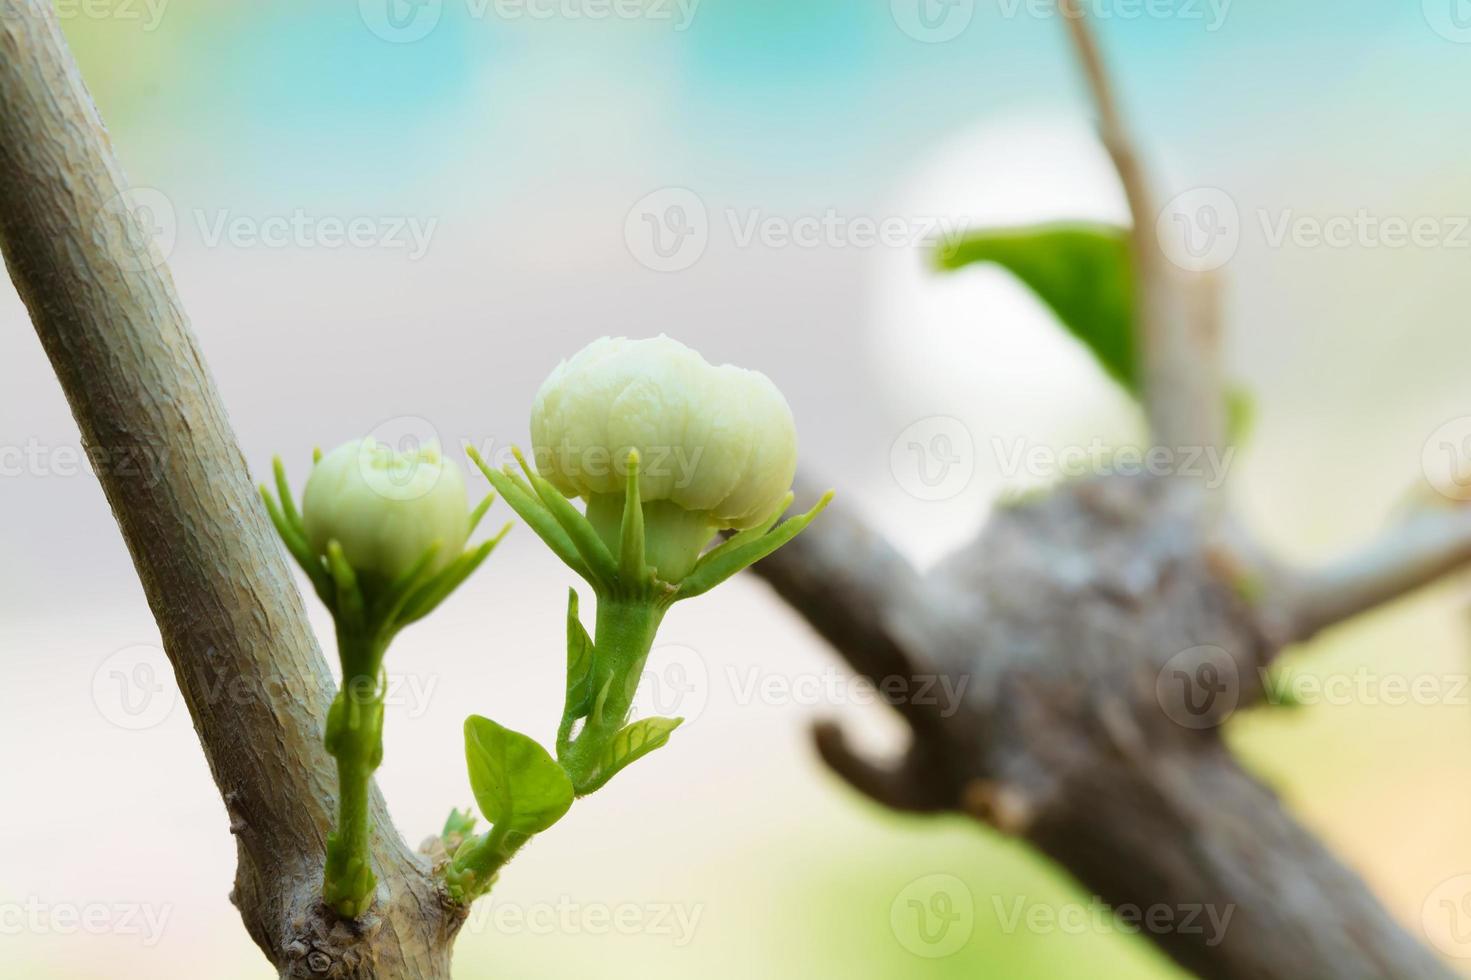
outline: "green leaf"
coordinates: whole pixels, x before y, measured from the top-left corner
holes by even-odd
[[[937,256],[940,269],[948,271],[983,262],[995,263],[1010,271],[1050,307],[1065,328],[1088,348],[1108,374],[1132,395],[1140,395],[1140,380],[1136,357],[1134,292],[1127,230],[1115,227],[1077,223],[978,231],[944,245]]]
[[[600,788],[622,769],[666,744],[671,734],[682,722],[682,718],[649,717],[637,721],[618,731],[600,757],[594,774],[586,785],[578,788],[578,795],[586,795]]]
[[[482,814],[502,837],[508,831],[530,836],[547,829],[564,815],[573,802],[573,787],[565,772],[540,745],[531,738],[505,728],[486,718],[472,715],[465,723],[466,754],[472,790]]]

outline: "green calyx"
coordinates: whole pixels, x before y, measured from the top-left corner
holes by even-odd
[[[292,495],[281,459],[273,460],[277,499],[264,484],[260,488],[262,499],[282,541],[336,621],[339,632],[367,638],[386,647],[398,631],[430,614],[483,563],[512,527],[510,521],[492,538],[468,549],[448,563],[437,562],[440,546],[432,544],[408,570],[391,580],[372,574],[360,574],[351,567],[339,545],[329,541],[324,553],[317,553],[308,544],[305,526]],[[496,497],[491,493],[470,514],[469,524],[472,534]]]
[[[478,568],[510,529],[509,523],[493,538],[468,550],[448,563],[436,562],[440,546],[432,544],[410,568],[392,580],[370,573],[359,574],[350,564],[337,540],[329,541],[322,555],[309,546],[301,514],[292,496],[280,458],[273,463],[277,497],[263,485],[259,491],[280,537],[334,618],[343,682],[330,707],[324,733],[324,745],[337,764],[339,797],[336,827],[328,836],[322,891],[323,901],[345,919],[358,919],[371,906],[377,884],[371,865],[371,822],[368,816],[371,776],[381,763],[386,679],[382,665],[388,646],[401,629],[427,616]],[[492,493],[469,515],[472,532],[495,497]]]
[[[647,600],[666,605],[702,594],[789,542],[828,505],[833,492],[826,493],[810,511],[777,524],[794,498],[789,493],[761,525],[735,534],[711,550],[701,553],[717,530],[705,517],[664,501],[642,502],[639,487],[639,456],[632,450],[626,458],[626,492],[619,495],[594,495],[588,502],[586,515],[531,467],[519,450],[514,451],[522,473],[509,466],[497,471],[471,447],[468,455],[504,499],[558,557],[594,588],[600,598],[617,597]]]

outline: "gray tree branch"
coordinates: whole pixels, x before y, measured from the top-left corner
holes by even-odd
[[[1322,630],[1355,617],[1430,584],[1471,563],[1471,506],[1423,512],[1383,534],[1377,541],[1327,567],[1312,571],[1279,573],[1276,588],[1286,606],[1285,615],[1291,641],[1307,640]]]
[[[1189,272],[1172,264],[1162,248],[1156,229],[1160,208],[1120,112],[1103,60],[1080,0],[1061,0],[1060,8],[1098,115],[1099,132],[1122,184],[1132,218],[1131,240],[1140,356],[1146,410],[1155,444],[1170,447],[1219,447],[1224,442],[1225,402],[1219,360],[1219,282],[1210,274]]]
[[[1270,791],[1238,767],[1219,735],[1234,711],[1262,702],[1261,672],[1277,656],[1279,634],[1242,593],[1235,569],[1221,560],[1216,542],[1165,479],[1108,478],[1065,485],[1046,497],[997,511],[983,533],[914,584],[906,567],[877,563],[855,572],[855,563],[886,548],[849,518],[817,522],[793,543],[754,566],[865,677],[900,663],[941,671],[964,699],[936,716],[931,706],[897,705],[907,718],[927,718],[902,760],[883,764],[859,757],[829,724],[817,729],[820,753],[839,775],[868,797],[900,810],[964,812],[1037,846],[1118,911],[1166,909],[1174,925],[1143,934],[1184,966],[1205,977],[1293,980],[1300,978],[1434,978],[1454,975],[1388,915],[1366,886],[1293,819]],[[891,608],[919,592],[928,599],[905,614]],[[887,589],[884,576],[898,567],[895,588]],[[849,628],[834,627],[847,609]],[[902,633],[884,624],[910,622]]]
[[[380,798],[373,809],[381,845],[376,856],[384,888],[376,914],[356,928],[336,923],[316,904],[334,783],[321,735],[333,680],[310,632],[301,604],[166,268],[134,211],[119,167],[47,0],[10,0],[0,20],[0,243],[7,267],[65,392],[132,556],[238,842],[239,865],[233,897],[252,936],[284,976],[385,977],[448,980],[449,942],[459,919],[441,909],[435,884],[393,831]],[[148,461],[153,473],[108,464],[124,458]]]

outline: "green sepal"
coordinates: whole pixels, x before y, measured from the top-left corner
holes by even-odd
[[[307,576],[318,596],[328,607],[332,608],[335,594],[333,582],[321,558],[313,553],[306,538],[305,530],[286,481],[284,465],[277,456],[273,461],[279,504],[265,485],[259,485],[259,492],[272,522],[288,552]]]
[[[643,586],[652,580],[653,574],[646,562],[644,516],[641,501],[639,481],[640,459],[637,450],[630,450],[626,461],[627,477],[620,536],[619,575],[624,586]]]
[[[534,740],[480,716],[471,716],[465,723],[466,756],[471,786],[481,813],[493,825],[493,834],[498,837],[513,833],[529,836],[547,829],[565,814],[573,802],[573,788],[568,776],[546,750]]]
[[[521,452],[513,447],[513,453],[538,498],[567,535],[585,565],[596,578],[594,584],[607,588],[616,580],[618,567],[613,556],[585,516],[575,508],[567,498],[548,481],[535,472]]]
[[[601,788],[615,775],[627,766],[668,743],[671,733],[683,722],[682,718],[649,717],[634,722],[624,727],[615,734],[600,757],[595,771],[585,784],[577,788],[577,796],[585,796]]]
[[[810,524],[832,499],[833,491],[827,491],[813,508],[804,514],[789,519],[762,535],[724,551],[718,549],[705,557],[679,585],[675,599],[691,598],[703,594],[786,544]]]
[[[365,633],[367,624],[366,606],[356,574],[348,562],[339,542],[334,539],[327,543],[327,562],[335,587],[335,602],[332,607],[340,625],[353,635],[361,636]]]
[[[738,532],[704,554],[695,567],[716,560],[734,550],[766,534],[790,507],[795,498],[794,492],[789,491],[778,506],[758,526]]]
[[[511,530],[512,524],[508,522],[494,537],[467,551],[415,590],[407,599],[395,622],[400,627],[413,623],[426,616],[436,608],[468,578],[486,559]]]
[[[491,467],[473,447],[467,447],[467,454],[500,495],[508,504],[566,565],[591,584],[597,584],[592,573],[582,559],[568,534],[539,500],[530,486],[517,479],[508,466],[505,470],[497,470]]]
[[[563,753],[570,741],[571,730],[578,719],[586,717],[591,709],[594,654],[593,642],[580,620],[578,595],[575,590],[569,589],[567,617],[567,674],[563,718],[558,732],[557,747],[559,756]]]

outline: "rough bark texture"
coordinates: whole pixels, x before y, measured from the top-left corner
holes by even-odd
[[[380,897],[376,912],[356,928],[334,923],[316,901],[334,789],[333,768],[320,739],[333,680],[311,634],[299,598],[165,267],[146,228],[140,235],[102,125],[66,49],[49,2],[11,0],[0,18],[0,246],[12,277],[59,378],[131,553],[238,842],[239,864],[233,897],[252,936],[284,976],[445,979],[459,914],[444,906],[426,867],[393,832],[380,797],[375,799]],[[148,461],[155,473],[107,463],[124,458]]]
[[[1114,907],[1167,906],[1182,925],[1148,935],[1179,963],[1202,976],[1230,978],[1429,978],[1455,975],[1389,917],[1365,886],[1285,811],[1272,792],[1242,770],[1220,740],[1220,726],[1235,712],[1262,699],[1261,671],[1280,651],[1279,613],[1271,602],[1247,602],[1241,595],[1262,570],[1245,566],[1197,492],[1172,480],[1101,478],[998,512],[981,536],[921,579],[878,538],[835,504],[811,530],[754,568],[875,686],[901,677],[895,691],[938,690],[928,679],[941,674],[964,696],[958,704],[895,702],[912,729],[912,744],[903,761],[886,765],[854,756],[831,724],[818,727],[817,745],[825,760],[858,789],[887,806],[914,812],[961,811],[1033,843]],[[1184,915],[1203,906],[1230,920],[1222,936],[1184,925]]]

